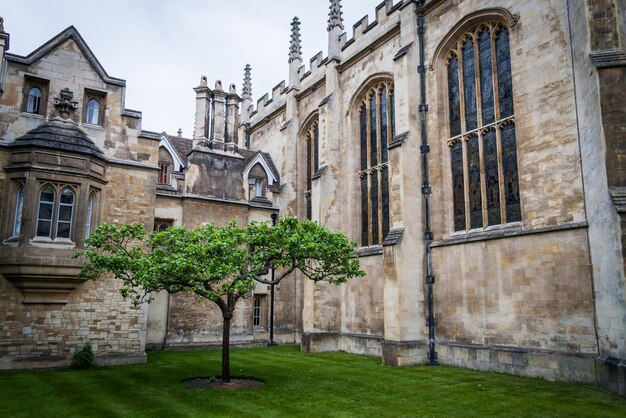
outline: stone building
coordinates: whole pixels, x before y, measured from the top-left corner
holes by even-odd
[[[141,130],[141,113],[123,108],[124,80],[109,77],[72,26],[26,57],[7,54],[9,35],[1,31],[3,63],[0,81],[0,239],[0,368],[61,364],[77,346],[91,340],[102,362],[140,361],[146,346],[212,345],[219,341],[220,319],[216,310],[185,295],[158,295],[155,304],[134,308],[118,296],[114,280],[80,283],[76,278],[76,261],[69,258],[97,223],[142,221],[148,229],[215,222],[265,220],[274,212],[308,218],[346,234],[358,244],[357,255],[368,275],[340,287],[310,283],[297,275],[277,287],[276,340],[299,343],[306,352],[337,350],[380,356],[386,365],[437,363],[593,384],[626,395],[626,317],[623,237],[626,181],[623,157],[626,69],[626,4],[619,0],[558,0],[521,2],[510,0],[385,1],[346,33],[339,0],[332,0],[328,22],[328,49],[303,66],[299,20],[294,17],[288,61],[289,77],[253,105],[250,67],[246,68],[241,97],[232,84],[226,92],[219,80],[211,90],[204,76],[196,89],[195,131],[191,139]],[[261,286],[240,305],[233,333],[237,343],[253,343],[267,340],[267,288]],[[136,188],[119,187],[132,181]]]

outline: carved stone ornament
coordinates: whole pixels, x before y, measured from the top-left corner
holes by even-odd
[[[68,119],[71,112],[74,112],[78,107],[78,102],[72,99],[75,94],[66,87],[60,91],[59,97],[53,99],[53,104],[59,111],[61,118]]]

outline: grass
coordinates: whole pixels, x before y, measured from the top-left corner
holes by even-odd
[[[105,367],[79,371],[61,370],[0,372],[0,417],[141,417],[245,416],[256,417],[312,416],[345,417],[351,416],[396,417],[406,416],[477,417],[494,416],[525,417],[626,417],[626,400],[592,387],[474,371],[443,366],[435,367],[422,366],[401,368],[382,367],[379,359],[342,353],[304,354],[293,346],[267,348],[231,349],[231,369],[234,376],[254,377],[264,381],[265,385],[259,388],[227,391],[183,387],[179,382],[190,377],[219,375],[220,351],[157,351],[149,353],[147,365]]]

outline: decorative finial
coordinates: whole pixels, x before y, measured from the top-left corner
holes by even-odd
[[[0,19],[0,32],[4,32],[4,20],[1,16]]]
[[[177,134],[179,138],[183,136],[182,135],[183,132],[181,128],[179,128],[177,132]]]
[[[330,10],[328,22],[328,26],[327,30],[330,31],[335,27],[339,27],[342,31],[344,29],[343,22],[342,24],[343,19],[342,15],[343,13],[341,9],[342,7],[340,0],[330,0],[331,5],[330,6]]]
[[[291,36],[290,47],[289,58],[288,62],[291,63],[292,61],[297,59],[302,60],[301,42],[300,33],[300,22],[298,17],[294,17],[291,24]]]
[[[72,112],[78,108],[78,102],[73,100],[74,93],[66,87],[60,91],[59,97],[53,99],[53,103],[55,107],[59,110],[60,116],[64,119],[68,119],[71,111]]]
[[[252,95],[251,76],[251,66],[247,63],[244,69],[244,78],[242,92],[242,99],[251,99]]]

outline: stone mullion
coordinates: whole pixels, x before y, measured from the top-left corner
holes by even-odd
[[[501,130],[499,126],[500,114],[499,100],[498,79],[496,45],[496,40],[497,26],[492,26],[490,29],[492,71],[494,106],[494,113],[496,136],[497,158],[499,177],[500,208],[501,224],[505,224],[507,222],[506,215],[506,201],[503,166],[503,161],[501,139]]]
[[[378,211],[378,219],[377,217],[379,243],[382,243],[383,238],[382,223],[383,212],[382,195],[382,170],[380,166],[383,162],[382,153],[382,106],[382,88],[380,88],[374,91],[377,97],[377,106],[376,110],[377,120],[377,134],[376,143],[379,145],[377,150],[379,169],[379,175],[377,175],[377,181],[378,185],[377,190],[378,197],[377,201]]]
[[[365,97],[366,123],[366,148],[367,152],[366,156],[367,162],[367,170],[364,174],[367,178],[368,187],[367,188],[367,203],[366,207],[367,211],[368,227],[368,240],[367,244],[368,246],[372,244],[372,228],[370,224],[371,222],[371,180],[372,182],[370,171],[372,167],[371,154],[371,110],[370,105],[369,94],[366,94]]]
[[[474,75],[475,77],[477,124],[478,130],[477,137],[479,148],[479,161],[481,196],[481,203],[483,226],[484,227],[488,226],[488,216],[486,190],[486,185],[484,161],[484,157],[483,136],[481,132],[483,127],[482,108],[481,75],[482,70],[479,52],[479,44],[477,35],[479,32],[480,26],[474,31],[474,38],[473,47],[475,67]]]
[[[467,143],[465,135],[466,131],[465,114],[464,80],[463,77],[463,59],[461,45],[462,47],[462,41],[457,42],[458,75],[459,81],[459,95],[461,127],[462,148],[464,180],[464,193],[465,215],[465,229],[467,230],[471,229],[470,207],[469,200],[469,175],[468,177],[469,170],[468,166]]]

